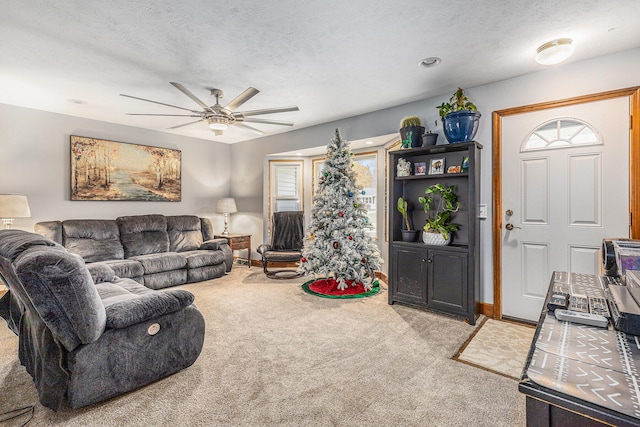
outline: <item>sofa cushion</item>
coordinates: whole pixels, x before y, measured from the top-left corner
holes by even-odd
[[[95,263],[85,264],[95,284],[105,282],[109,282],[113,281],[116,275],[114,271],[106,264],[102,262]]]
[[[43,222],[39,222],[34,225],[34,229],[36,233],[40,234],[48,238],[61,245],[63,245],[62,234],[62,221],[45,221]]]
[[[120,232],[120,236],[124,251],[125,258],[129,258],[140,255],[167,252],[169,248],[169,239],[167,231],[167,223],[165,215],[149,215],[123,216],[116,219]]]
[[[175,270],[152,274],[146,274],[143,278],[144,287],[145,286],[151,289],[161,289],[173,286],[181,285],[187,283],[188,273],[188,269],[182,269],[178,270]]]
[[[153,291],[129,279],[119,279],[114,282],[99,283],[96,287],[105,307],[107,319],[105,324],[109,328],[123,328],[166,314],[174,312],[193,303],[194,297],[189,291],[181,290]]]
[[[174,252],[179,252],[195,250],[199,248],[203,241],[200,218],[192,215],[184,215],[180,216],[166,216],[167,228],[170,244],[169,251]]]
[[[63,242],[68,251],[80,255],[87,262],[94,262],[124,258],[124,250],[121,242],[118,224],[113,220],[87,219],[81,220],[67,220],[62,222]]]
[[[224,263],[225,257],[222,251],[213,251],[198,250],[194,251],[182,252],[181,255],[185,256],[187,261],[187,265],[189,269],[199,268],[200,267],[216,265]]]
[[[80,258],[68,253],[63,247],[32,246],[17,257],[14,263],[16,273],[25,291],[39,315],[58,341],[70,352],[80,344],[88,344],[98,339],[103,332],[106,322],[106,313],[89,272]]]
[[[122,260],[115,260],[105,261],[101,263],[108,265],[114,272],[116,277],[125,278],[135,278],[140,277],[144,275],[144,270],[142,266],[138,261],[131,259],[126,259]]]
[[[140,263],[144,270],[145,275],[186,268],[187,264],[187,258],[182,254],[171,252],[165,252],[167,253],[162,253],[143,255],[132,257],[131,259]]]

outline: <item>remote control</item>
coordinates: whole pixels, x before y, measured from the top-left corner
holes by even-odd
[[[566,321],[604,328],[608,327],[608,321],[606,317],[596,314],[577,312],[568,310],[560,309],[556,309],[554,313],[556,318],[559,320]]]
[[[589,301],[586,295],[578,294],[573,294],[570,298],[569,310],[573,311],[580,312],[588,313],[589,311],[588,303]]]
[[[589,308],[591,314],[597,314],[609,318],[611,317],[608,307],[606,299],[603,297],[589,296]]]

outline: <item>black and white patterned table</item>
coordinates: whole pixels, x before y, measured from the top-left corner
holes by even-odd
[[[546,302],[554,291],[591,296],[604,296],[604,283],[598,276],[555,272],[552,277],[544,309],[539,322],[519,386],[520,391],[527,395],[527,425],[565,425],[576,422],[582,425],[640,425],[640,343],[637,336],[627,335],[612,328],[605,329],[557,320],[552,314],[547,313]]]

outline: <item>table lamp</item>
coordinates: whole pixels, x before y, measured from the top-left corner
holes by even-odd
[[[229,235],[228,223],[229,219],[229,214],[237,212],[236,202],[234,198],[223,198],[218,200],[216,209],[217,213],[224,213],[224,228],[223,235]]]
[[[5,229],[10,229],[14,219],[17,218],[30,218],[31,215],[27,197],[23,195],[5,194],[0,194],[0,218],[4,224]]]

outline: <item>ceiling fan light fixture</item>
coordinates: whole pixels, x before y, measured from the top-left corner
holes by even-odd
[[[208,119],[209,125],[209,127],[213,130],[226,130],[228,127],[227,120],[223,118],[219,117],[216,117]]]
[[[560,38],[548,42],[538,47],[536,56],[535,57],[536,62],[542,65],[556,65],[570,57],[575,50],[572,39],[568,38]]]

